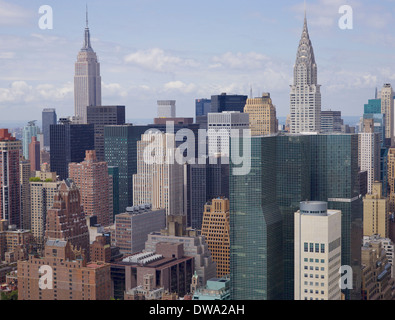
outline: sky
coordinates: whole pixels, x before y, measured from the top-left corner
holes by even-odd
[[[125,105],[127,119],[152,118],[156,116],[157,100],[176,100],[177,116],[193,117],[195,113],[195,99],[206,98],[222,93],[260,96],[264,92],[270,92],[279,117],[285,117],[289,112],[289,95],[297,49],[303,27],[304,1],[287,0],[277,1],[255,0],[121,0],[60,1],[56,0],[0,0],[0,122],[40,120],[42,108],[56,108],[58,117],[72,116],[74,112],[73,79],[75,61],[83,43],[86,3],[89,11],[89,25],[93,49],[97,53],[101,67],[103,105]],[[321,86],[322,110],[340,110],[344,116],[360,116],[363,112],[363,105],[370,99],[374,98],[375,88],[390,82],[395,88],[395,0],[306,0],[308,26],[318,68],[318,82]],[[53,11],[53,29],[40,30],[38,22],[41,16],[38,9],[43,5],[50,5]],[[349,5],[353,10],[353,29],[342,30],[337,23],[342,16],[338,9],[343,5]]]

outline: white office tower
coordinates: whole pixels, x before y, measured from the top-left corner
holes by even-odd
[[[341,290],[339,285],[341,261],[341,211],[337,210],[327,210],[327,202],[301,202],[299,211],[295,212],[294,245],[294,274],[295,278],[294,285],[294,294],[295,300],[341,300]]]
[[[394,139],[394,131],[395,131],[394,127],[395,123],[394,116],[395,116],[394,109],[394,92],[392,88],[391,84],[385,84],[380,92],[381,106],[381,113],[385,115],[385,136],[388,145],[391,141],[391,146]]]
[[[91,47],[90,36],[90,32],[88,26],[88,16],[87,16],[85,32],[84,44],[78,55],[75,65],[74,90],[75,116],[76,123],[87,124],[87,106],[101,106],[101,86],[100,65],[96,54]]]
[[[367,191],[369,194],[372,193],[372,187],[374,182],[380,180],[380,137],[379,133],[370,133],[364,132],[362,133],[358,133],[358,159],[359,163],[360,171],[367,171]]]
[[[175,151],[175,134],[161,133],[159,130],[153,129],[141,136],[141,141],[137,141],[137,174],[133,174],[133,205],[138,206],[147,203],[152,203],[152,210],[161,209],[166,209],[166,215],[184,215],[183,182],[184,182],[183,165],[178,163],[174,157]]]
[[[294,67],[294,82],[291,87],[290,100],[290,113],[291,117],[290,126],[290,133],[320,132],[321,118],[320,120],[321,106],[321,100],[320,85],[317,84],[317,66],[315,60],[313,48],[309,36],[307,25],[307,20],[305,15],[303,30],[297,53],[296,61]]]
[[[157,103],[158,108],[157,111],[157,117],[160,118],[175,118],[176,116],[176,101],[174,100],[158,100]]]
[[[245,113],[241,113],[237,111],[227,111],[220,113],[208,113],[208,128],[207,132],[208,144],[208,155],[211,157],[215,157],[219,155],[226,157],[230,157],[230,138],[233,129],[233,134],[237,134],[241,137],[243,137],[244,132],[243,130],[249,129],[249,114]]]

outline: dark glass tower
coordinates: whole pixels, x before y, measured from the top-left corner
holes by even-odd
[[[231,226],[231,277],[234,285],[233,292],[233,299],[248,299],[252,298],[271,299],[268,295],[252,294],[252,292],[265,292],[273,284],[269,278],[274,276],[275,272],[262,275],[262,281],[258,280],[263,268],[260,264],[267,262],[259,260],[259,250],[270,250],[269,243],[261,242],[257,248],[253,247],[257,241],[250,238],[268,237],[269,230],[277,230],[269,239],[281,238],[281,249],[277,249],[277,255],[281,256],[282,264],[281,276],[276,275],[283,286],[280,290],[284,299],[293,301],[294,295],[294,214],[299,208],[299,202],[308,200],[328,202],[328,209],[342,210],[342,247],[341,264],[353,267],[353,290],[344,291],[346,299],[360,299],[361,277],[360,273],[362,233],[362,198],[360,194],[358,159],[358,134],[328,134],[312,135],[281,135],[273,137],[252,137],[252,170],[247,176],[230,176]],[[279,237],[276,223],[270,225],[273,229],[264,230],[265,222],[270,220],[255,220],[250,214],[262,215],[263,205],[271,202],[274,198],[282,223]],[[249,251],[250,250],[255,251],[255,259]],[[248,277],[246,269],[252,276]],[[272,267],[268,263],[266,268]],[[273,212],[277,212],[273,206]]]
[[[50,125],[50,163],[51,171],[57,173],[61,180],[68,178],[68,167],[69,163],[74,162],[78,163],[84,161],[86,152],[86,150],[94,150],[94,124],[75,124],[65,119],[61,119],[58,124]]]
[[[251,170],[249,174],[240,176],[230,175],[230,268],[231,290],[231,300],[277,300],[283,298],[282,227],[281,213],[276,201],[276,151],[276,137],[254,137],[250,140],[252,145],[251,156]],[[230,166],[231,173],[234,165]]]
[[[125,106],[88,106],[86,110],[87,110],[87,124],[94,124],[95,130],[95,146],[96,154],[98,161],[104,161],[104,125],[121,125],[125,124]]]
[[[114,166],[118,167],[119,173],[119,213],[126,212],[126,208],[133,205],[133,174],[137,174],[137,141],[141,140],[141,135],[145,133],[145,131],[149,129],[149,126],[135,126],[131,124],[124,124],[126,125],[112,126],[104,126],[104,144],[105,160],[108,164],[108,166]]]
[[[44,143],[43,141],[43,146],[46,147],[50,147],[50,125],[55,125],[57,121],[57,119],[56,110],[51,108],[52,109],[47,108],[42,110],[42,128]]]
[[[118,167],[109,166],[108,169],[108,173],[111,178],[112,176],[112,183],[113,189],[112,187],[112,192],[113,198],[112,196],[113,202],[113,217],[112,221],[115,221],[115,216],[120,213],[119,208],[119,172]]]
[[[222,95],[215,95],[211,97],[211,113],[220,113],[226,111],[238,111],[242,113],[244,112],[244,107],[245,107],[248,96],[242,95],[228,95],[225,93],[220,94]]]

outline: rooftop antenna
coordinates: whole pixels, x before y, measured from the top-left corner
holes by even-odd
[[[88,28],[88,6],[86,3],[86,28]]]

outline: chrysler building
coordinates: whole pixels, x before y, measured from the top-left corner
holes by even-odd
[[[296,61],[294,67],[294,82],[291,87],[290,100],[290,133],[299,133],[320,132],[321,97],[320,89],[320,85],[317,84],[317,66],[315,60],[313,48],[309,36],[307,25],[306,13],[305,15],[303,30],[297,53]]]

